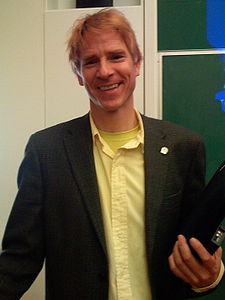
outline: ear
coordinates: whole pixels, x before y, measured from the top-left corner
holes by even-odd
[[[135,64],[136,72],[136,76],[139,76],[140,74],[141,62],[136,62]]]
[[[84,86],[84,83],[82,77],[78,74],[77,73],[77,77],[79,84],[79,85]]]

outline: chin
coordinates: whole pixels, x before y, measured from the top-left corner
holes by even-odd
[[[99,107],[103,110],[107,112],[115,112],[121,109],[122,107],[123,109],[123,105],[117,104],[107,105],[103,105],[101,103]]]
[[[94,107],[99,110],[107,112],[115,112],[121,110],[119,109],[123,109],[123,110],[127,108],[131,105],[133,105],[133,101],[132,98],[127,97],[125,101],[122,97],[115,97],[114,99],[112,96],[110,100],[110,97],[106,98],[98,98],[90,97],[92,107],[94,110]]]

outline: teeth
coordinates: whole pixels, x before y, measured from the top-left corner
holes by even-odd
[[[113,89],[119,86],[119,84],[117,83],[115,84],[113,84],[109,86],[104,86],[100,87],[100,90],[106,91],[107,90]]]

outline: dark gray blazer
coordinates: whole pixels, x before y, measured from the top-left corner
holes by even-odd
[[[107,300],[108,290],[108,263],[95,169],[93,157],[92,140],[88,115],[80,118],[54,126],[32,135],[26,148],[25,157],[19,170],[18,181],[19,190],[7,225],[3,241],[3,250],[0,257],[0,300],[6,300],[19,299],[24,292],[28,289],[42,267],[45,258],[46,264],[46,300]],[[172,250],[174,243],[182,225],[196,204],[197,195],[204,185],[204,163],[205,159],[204,148],[200,137],[187,129],[165,122],[149,118],[143,116],[145,132],[144,158],[145,162],[146,242],[149,271],[149,281],[152,288],[153,300],[178,299],[186,299],[187,287],[169,271],[167,259]],[[162,147],[166,147],[170,150],[165,154],[160,152]]]

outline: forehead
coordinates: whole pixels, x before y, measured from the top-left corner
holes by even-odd
[[[116,31],[103,31],[99,32],[89,31],[85,33],[83,43],[80,50],[81,50],[81,56],[88,54],[95,54],[105,51],[115,51],[119,50],[128,51],[127,47],[120,33]]]

